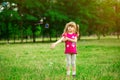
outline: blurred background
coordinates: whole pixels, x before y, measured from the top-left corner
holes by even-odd
[[[56,40],[60,37],[63,31],[65,24],[70,21],[75,21],[80,27],[80,35],[79,40],[81,37],[82,36],[96,36],[98,40],[99,38],[100,40],[101,36],[115,36],[117,40],[118,38],[119,40],[120,32],[120,0],[0,0],[0,42],[4,42],[4,41],[8,43],[12,40],[13,43],[16,43],[17,41],[22,42],[28,42],[30,39],[32,43],[33,42],[42,41],[44,42],[46,37],[47,39],[48,37],[48,41],[53,41],[53,39]],[[37,40],[37,39],[41,39],[42,40]]]

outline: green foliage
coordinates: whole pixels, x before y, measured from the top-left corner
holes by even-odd
[[[57,33],[56,30],[52,29],[51,34],[52,37],[56,37]]]
[[[51,11],[52,10],[48,11],[45,15],[45,16],[50,18],[51,20],[51,22],[56,22],[56,21],[60,22],[68,20],[68,17],[58,11],[53,11],[55,10]]]
[[[33,25],[40,22],[38,21],[42,19],[41,18],[45,17],[47,18],[43,20],[43,24],[40,25],[42,26],[46,23],[49,23],[50,25],[50,29],[46,31],[51,35],[50,33],[54,33],[52,35],[55,33],[51,31],[57,31],[57,33],[61,34],[63,30],[66,23],[70,21],[74,21],[78,24],[80,25],[80,33],[83,35],[90,35],[99,33],[101,35],[111,34],[116,32],[119,36],[120,28],[119,30],[120,17],[120,13],[119,15],[120,9],[120,2],[117,1],[119,0],[71,0],[73,1],[65,0],[30,0],[10,0],[10,3],[16,3],[18,8],[18,11],[13,11],[12,8],[7,9],[6,7],[3,11],[4,12],[0,12],[0,19],[1,25],[5,23],[6,23],[6,28],[5,26],[6,30],[8,26],[8,23],[10,23],[13,25],[17,23],[16,29],[19,29],[16,31],[21,32],[21,35],[19,36],[23,36],[27,35],[22,33],[27,30],[21,31],[24,29],[28,29],[29,25],[34,26],[36,25]],[[1,26],[0,29],[4,31],[0,31],[0,34],[4,34],[4,33],[8,34],[2,28]],[[34,32],[34,31],[33,27],[30,27],[32,31],[33,32]],[[13,29],[14,31],[14,27],[11,27],[11,31]],[[37,34],[39,33],[35,31],[35,34]],[[42,28],[41,28],[41,30],[45,30]],[[3,38],[3,37],[4,36],[0,37]],[[10,35],[12,35],[11,33]],[[16,35],[18,35],[17,33]]]
[[[36,36],[40,36],[41,32],[41,26],[36,26],[36,30],[35,34]]]
[[[24,34],[27,36],[32,36],[32,32],[31,27],[30,25],[26,30]]]
[[[27,15],[24,15],[26,20],[31,21],[36,21],[38,19],[34,16],[29,14],[25,14]]]

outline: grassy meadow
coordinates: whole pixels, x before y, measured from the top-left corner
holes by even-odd
[[[50,49],[50,44],[52,43],[25,43],[21,44],[17,43],[19,44],[0,44],[0,80],[66,80],[66,61],[64,51],[64,43],[61,43],[54,48],[56,49]],[[93,39],[80,39],[82,40],[78,41],[77,46],[78,51],[76,63],[77,71],[77,75],[75,79],[76,80],[120,80],[120,40],[113,38],[108,38],[99,40]],[[72,80],[72,76],[71,79],[69,80]]]

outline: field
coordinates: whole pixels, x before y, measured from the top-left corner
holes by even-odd
[[[51,50],[50,48],[50,44],[52,43],[26,43],[18,44],[20,43],[16,44],[0,44],[0,80],[66,80],[66,63],[64,51],[64,43],[60,43],[56,48]],[[76,63],[77,67],[77,75],[75,79],[76,80],[120,80],[120,40],[113,38],[109,38],[105,39],[98,40],[94,39],[83,39],[79,41],[78,40],[77,47],[78,51]],[[72,76],[71,79],[69,80],[72,80]]]

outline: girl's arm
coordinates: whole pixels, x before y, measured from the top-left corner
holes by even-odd
[[[54,47],[55,49],[55,46],[59,43],[63,41],[64,37],[61,37],[60,39],[51,45],[52,50]]]
[[[73,42],[77,42],[77,37],[74,38],[76,39],[71,39],[67,37],[66,36],[66,40]]]

